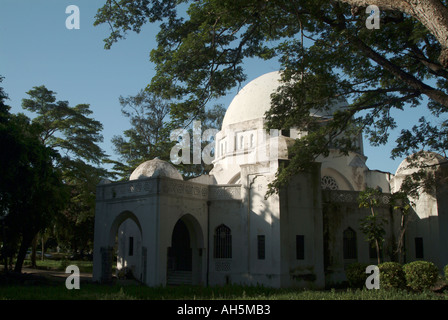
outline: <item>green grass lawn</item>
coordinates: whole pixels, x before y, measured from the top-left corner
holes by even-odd
[[[127,284],[120,282],[113,284],[97,284],[87,281],[81,281],[80,289],[68,290],[65,286],[65,279],[61,278],[56,281],[47,279],[23,284],[14,284],[0,285],[0,300],[164,300],[285,300],[448,300],[448,292],[442,294],[429,291],[420,293],[414,293],[403,290],[361,290],[349,289],[333,290],[275,289],[258,286],[254,287],[234,285],[208,287],[194,286],[162,287],[151,288],[143,285]],[[65,271],[66,266],[73,264],[78,266],[81,272],[92,273],[92,261],[47,260],[36,260],[38,269]],[[29,260],[25,265],[29,264]]]
[[[37,269],[49,270],[64,271],[68,265],[75,265],[79,268],[81,273],[91,273],[93,269],[93,262],[91,261],[75,260],[77,261],[62,259],[64,260],[53,260],[47,259],[43,260],[37,259],[36,260]],[[27,259],[24,262],[24,267],[27,267],[31,265],[31,261]]]
[[[60,282],[44,285],[6,285],[0,286],[0,299],[7,300],[132,300],[232,300],[359,300],[448,300],[448,294],[438,294],[431,292],[416,293],[394,290],[354,290],[350,289],[344,290],[317,291],[297,289],[276,289],[260,287],[251,287],[234,285],[215,287],[198,287],[194,286],[162,287],[151,288],[143,285],[102,285],[91,283],[81,283],[80,289],[67,290],[64,282]]]

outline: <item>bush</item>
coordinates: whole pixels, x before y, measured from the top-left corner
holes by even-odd
[[[445,280],[448,281],[448,266],[447,264],[444,268],[444,270]]]
[[[369,275],[366,273],[366,269],[368,265],[369,264],[359,263],[355,263],[348,265],[345,271],[349,286],[353,288],[363,288],[365,284],[366,280]]]
[[[438,276],[438,268],[432,262],[424,261],[415,261],[402,266],[405,273],[406,282],[408,287],[416,291],[420,291],[428,289],[436,283]]]
[[[378,265],[380,272],[380,289],[402,289],[406,288],[406,280],[402,265],[396,262],[386,262]]]

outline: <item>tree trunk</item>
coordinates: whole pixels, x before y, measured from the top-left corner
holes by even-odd
[[[405,263],[404,254],[404,246],[405,234],[407,227],[408,221],[405,216],[406,215],[402,213],[401,221],[400,226],[400,232],[399,239],[397,245],[397,254],[399,258],[399,263]]]
[[[377,254],[377,260],[378,266],[381,262],[380,255],[380,249],[378,239],[375,239],[376,250]]]
[[[31,245],[35,236],[36,235],[31,235],[33,236],[23,236],[23,237],[19,250],[17,257],[16,263],[14,268],[14,272],[21,273],[24,260],[28,249]]]

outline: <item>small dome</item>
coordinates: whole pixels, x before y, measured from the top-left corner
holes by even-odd
[[[444,157],[434,152],[425,151],[421,151],[407,157],[407,158],[402,161],[397,170],[395,175],[409,175],[421,169],[412,163],[417,160],[419,163],[423,163],[427,166],[435,165],[447,161]]]
[[[233,124],[256,119],[263,118],[265,114],[271,107],[271,94],[275,93],[282,84],[281,79],[281,72],[277,71],[267,73],[251,81],[239,91],[230,104],[223,119],[222,128],[225,128]],[[322,114],[322,111],[311,112],[317,116],[330,116],[334,111],[347,105],[345,101],[343,102],[335,103],[334,107],[326,114]]]
[[[137,167],[132,173],[129,180],[135,180],[147,178],[164,177],[170,178],[172,179],[183,180],[182,175],[178,171],[171,163],[155,158],[155,159],[144,162]]]
[[[106,178],[102,178],[98,184],[99,185],[110,184],[111,182],[110,180]]]

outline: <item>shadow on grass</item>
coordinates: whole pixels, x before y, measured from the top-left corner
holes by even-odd
[[[308,290],[295,288],[279,289],[260,286],[250,286],[232,285],[207,287],[197,286],[149,287],[144,285],[115,279],[111,284],[98,284],[88,280],[81,280],[80,289],[68,290],[65,286],[65,278],[51,279],[41,275],[31,274],[2,273],[0,277],[0,299],[7,300],[448,300],[447,292],[437,293],[430,291],[415,293],[404,290],[380,290],[352,289]]]

